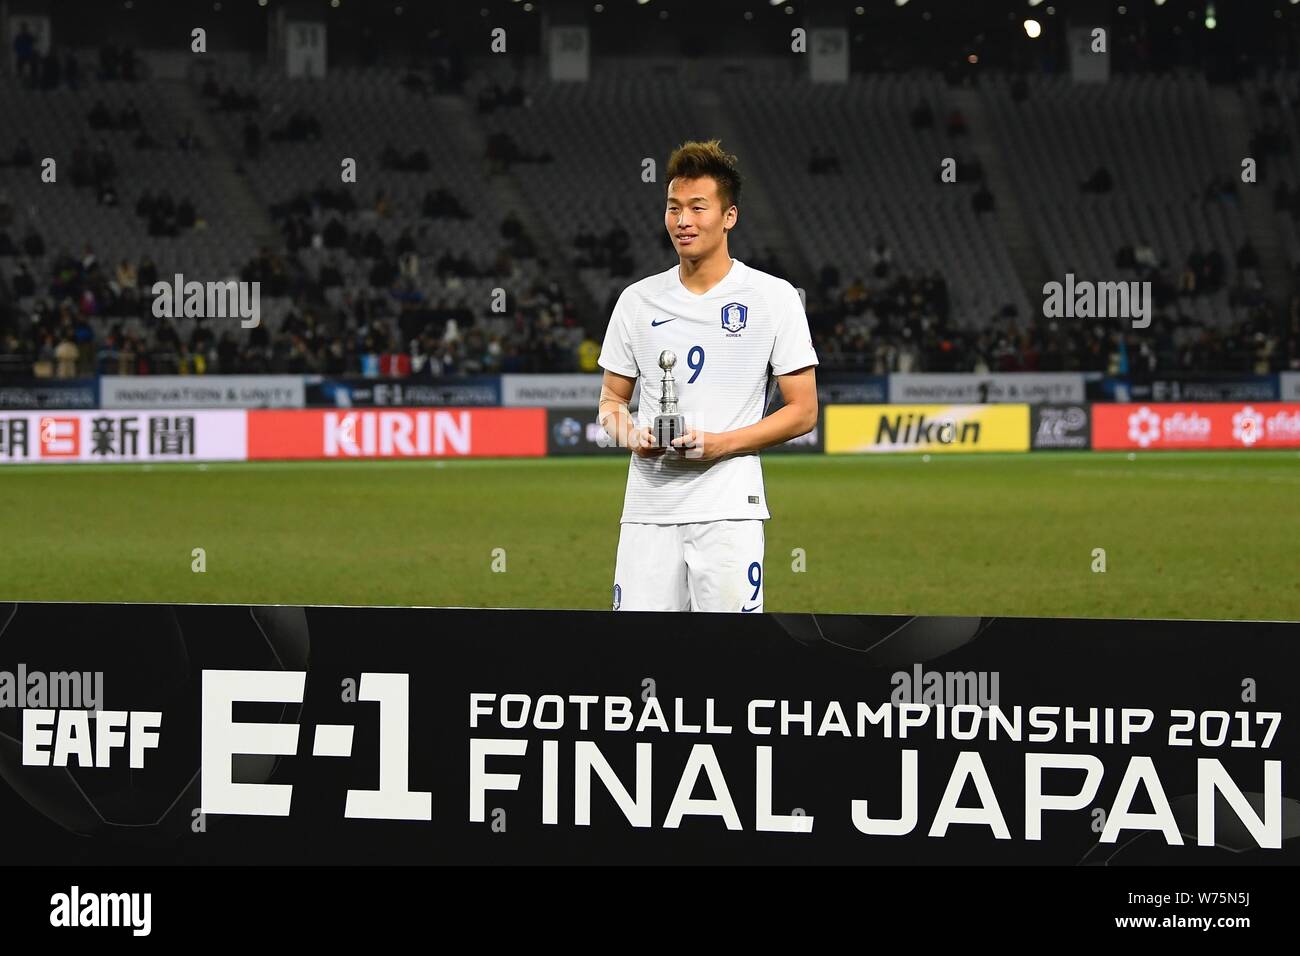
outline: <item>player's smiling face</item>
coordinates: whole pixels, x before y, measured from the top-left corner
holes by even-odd
[[[724,210],[718,194],[717,183],[710,175],[693,179],[677,178],[670,183],[665,216],[665,226],[681,259],[705,259],[715,252],[726,240],[726,232],[735,224],[737,216],[736,206],[731,206]]]

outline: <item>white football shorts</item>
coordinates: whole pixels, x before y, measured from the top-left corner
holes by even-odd
[[[622,523],[618,547],[613,592],[613,610],[736,612],[763,612],[764,522],[758,518],[682,524],[658,524]]]

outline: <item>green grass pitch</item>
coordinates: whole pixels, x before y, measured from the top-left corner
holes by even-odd
[[[480,606],[608,609],[627,460],[616,458],[530,460],[0,467],[0,600]],[[769,504],[765,582],[768,611],[1300,620],[1300,453],[1249,453],[1049,453],[1029,455],[765,457],[764,466]],[[804,549],[806,571],[792,571],[794,549]],[[493,551],[504,548],[505,572],[493,572]],[[196,547],[205,550],[206,571],[192,570]],[[1105,573],[1093,572],[1097,548],[1105,550]]]

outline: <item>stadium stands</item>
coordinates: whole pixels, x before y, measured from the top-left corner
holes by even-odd
[[[1275,311],[1291,289],[1265,287],[1239,189],[1225,173],[1206,81],[1197,75],[1116,76],[1106,85],[1077,85],[1065,77],[986,74],[980,88],[982,135],[993,138],[999,182],[1014,182],[1017,196],[996,195],[944,77],[938,72],[855,76],[843,86],[816,85],[764,64],[708,71],[649,60],[600,65],[589,83],[549,83],[531,60],[476,69],[460,94],[441,91],[421,73],[383,68],[333,70],[325,80],[291,80],[268,70],[229,80],[202,73],[191,81],[104,79],[87,70],[73,88],[64,76],[52,89],[24,78],[0,78],[0,110],[31,119],[0,151],[0,373],[13,376],[166,371],[307,371],[404,374],[587,370],[613,298],[628,282],[670,266],[674,254],[661,226],[662,183],[643,177],[647,157],[662,165],[672,145],[725,132],[724,145],[740,154],[752,211],[732,239],[732,254],[804,288],[817,346],[827,367],[873,371],[1085,368],[1098,370],[1204,368],[1259,372],[1299,366],[1295,315]],[[1044,321],[1038,280],[1145,279],[1156,287],[1159,320],[1149,337],[1123,336],[1119,327]],[[1300,262],[1296,229],[1295,77],[1244,86],[1241,100],[1270,174],[1288,263]],[[151,316],[149,285],[178,273],[201,280],[242,278],[262,282],[262,328]],[[1041,277],[1019,273],[997,210],[1017,201],[1038,246]],[[58,183],[39,183],[39,164],[46,155],[58,159]],[[940,162],[957,162],[958,182],[940,183]],[[338,180],[345,157],[357,162],[356,184]]]

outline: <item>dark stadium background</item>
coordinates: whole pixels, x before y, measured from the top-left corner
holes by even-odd
[[[1296,249],[1295,6],[1287,2],[1220,4],[1210,30],[1205,3],[892,3],[558,3],[160,2],[9,4],[9,19],[21,22],[24,9],[47,13],[54,27],[53,55],[5,82],[6,142],[0,144],[0,368],[7,376],[194,371],[361,372],[366,354],[388,369],[411,361],[424,372],[592,370],[580,343],[601,338],[612,294],[672,258],[655,206],[663,187],[639,182],[639,158],[664,159],[677,140],[712,132],[720,110],[751,187],[732,253],[805,289],[824,369],[959,371],[1031,369],[1272,372],[1300,364],[1294,296]],[[261,279],[274,302],[266,329],[170,328],[152,322],[138,290],[177,271]],[[1153,278],[1162,305],[1150,336],[1082,323],[1054,328],[1035,316],[1042,282],[1070,268],[1107,279]],[[802,112],[804,58],[789,53],[792,26],[848,25],[853,81]],[[267,46],[279,16],[321,18],[328,29],[329,78],[313,84],[278,79]],[[544,25],[570,20],[588,24],[594,65],[588,89],[548,83],[539,62]],[[1066,23],[1107,28],[1112,82],[1087,96],[1070,92]],[[523,275],[510,317],[491,316],[477,291],[518,269]],[[61,188],[33,189],[34,159],[59,154]],[[1160,265],[1148,271],[1115,265],[1146,241]],[[1247,191],[1233,172],[1244,155],[1259,161],[1259,185]],[[338,183],[336,151],[362,163],[358,185]],[[936,183],[940,156],[958,159],[958,184]],[[1114,182],[1106,193],[1082,191],[1079,184],[1103,168]],[[209,54],[189,54],[189,29],[206,28]],[[492,27],[506,29],[508,54],[488,53]],[[1031,41],[1019,23],[1033,16],[1044,32]],[[556,195],[557,181],[581,182],[580,194]],[[828,172],[812,173],[817,153],[826,153]],[[891,261],[876,269],[877,241]],[[418,171],[398,171],[414,152]]]
[[[1297,5],[1289,2],[708,2],[365,2],[354,0],[12,2],[6,5],[0,67],[0,391],[5,415],[95,391],[97,377],[177,375],[218,384],[224,374],[321,376],[308,401],[368,403],[378,382],[393,405],[492,405],[498,375],[596,372],[598,345],[620,289],[675,262],[662,222],[663,182],[642,175],[684,139],[720,137],[746,176],[733,255],[802,289],[818,353],[822,402],[885,402],[884,376],[906,373],[1084,373],[1089,401],[1278,400],[1278,375],[1300,370]],[[618,459],[549,460],[318,465],[58,466],[0,472],[10,519],[0,558],[0,598],[607,606],[623,466]],[[1258,450],[1183,456],[1138,454],[1005,455],[768,457],[775,609],[1294,618],[1295,452]],[[233,319],[154,317],[150,287],[173,276],[261,283],[261,326],[245,330]],[[1117,319],[1045,318],[1042,287],[1069,274],[1086,281],[1150,281],[1156,306],[1147,330]],[[848,82],[810,83],[808,54],[791,52],[791,30],[846,29]],[[590,79],[563,83],[548,78],[551,32],[573,23],[588,28]],[[286,76],[290,23],[315,22],[328,40],[326,76]],[[1105,82],[1079,83],[1071,30],[1106,30]],[[577,412],[547,421],[549,451],[599,453]],[[140,420],[139,442],[184,445],[174,405],[159,425]],[[43,56],[21,34],[25,16],[48,23],[53,43]],[[810,554],[807,575],[777,568],[796,547]],[[509,552],[511,573],[493,576],[487,557],[497,545]],[[190,567],[195,547],[215,555],[204,575]],[[57,158],[58,183],[41,182],[43,158]],[[1111,555],[1104,579],[1091,566],[1095,547]],[[356,159],[357,183],[339,181],[342,159]],[[0,456],[15,454],[15,433],[0,429]],[[190,49],[194,28],[206,30],[206,52]]]
[[[1300,613],[1300,0],[0,0],[0,866],[23,867],[0,896],[5,938],[61,929],[61,897],[149,891],[156,935],[307,940],[468,932],[593,936],[609,921],[726,934],[795,925],[801,941],[835,920],[999,940],[1154,926],[1283,926],[1295,893],[1267,878],[1300,853],[1294,702]],[[765,453],[764,614],[610,614],[628,452],[601,441],[597,352],[619,291],[677,263],[663,226],[664,164],[682,141],[719,138],[745,177],[731,255],[800,289],[819,358],[817,428]],[[1151,284],[1151,322],[1046,314],[1045,285],[1069,282]],[[155,281],[259,286],[258,327],[229,316],[155,314]],[[651,894],[619,872],[591,881],[494,866],[482,883],[388,868],[406,864],[674,864]],[[925,871],[784,880],[687,871],[695,864],[926,865]],[[100,713],[62,693],[77,679],[104,690]]]

